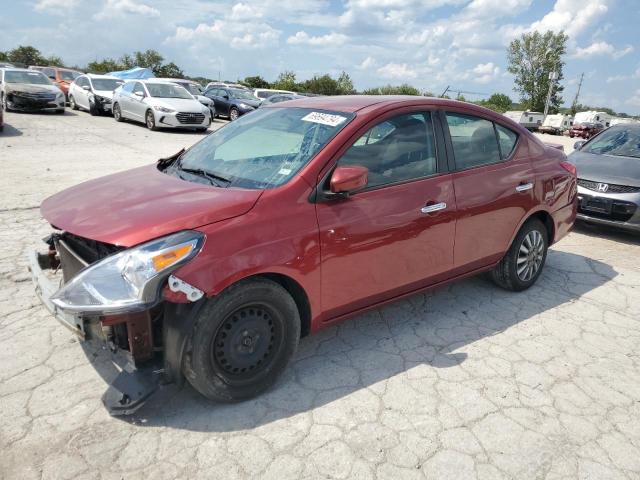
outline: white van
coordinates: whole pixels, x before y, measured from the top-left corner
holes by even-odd
[[[542,124],[538,130],[542,133],[546,133],[556,135],[562,135],[565,131],[569,129],[573,123],[573,117],[568,115],[560,114],[552,114],[546,116]]]
[[[534,131],[538,129],[541,125],[544,119],[544,114],[539,112],[523,111],[506,111],[504,115],[529,130]]]
[[[589,123],[600,123],[605,127],[609,127],[611,123],[612,116],[606,112],[598,111],[586,111],[582,112],[575,113],[574,124]]]

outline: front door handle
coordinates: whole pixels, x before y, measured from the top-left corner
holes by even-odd
[[[430,205],[427,205],[421,208],[421,213],[426,214],[432,213],[441,210],[446,209],[447,205],[446,203],[442,202],[434,204]]]
[[[524,192],[529,190],[533,188],[534,184],[531,182],[527,183],[522,183],[520,184],[515,188],[517,192]]]

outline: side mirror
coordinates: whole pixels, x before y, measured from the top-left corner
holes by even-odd
[[[354,166],[340,166],[335,169],[330,180],[330,192],[337,194],[345,194],[366,187],[368,180],[368,169],[365,167],[356,165]]]
[[[582,140],[574,143],[574,146],[573,146],[575,150],[580,150],[582,147],[586,142],[587,141]]]
[[[86,85],[85,85],[81,87],[83,90],[90,91],[90,87]]]
[[[139,92],[133,92],[135,96],[142,98],[144,97],[144,94],[145,93],[137,91]]]
[[[225,98],[223,99],[227,100],[229,99],[229,95],[224,94],[222,98]]]

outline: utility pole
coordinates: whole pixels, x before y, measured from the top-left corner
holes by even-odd
[[[577,107],[579,95],[580,94],[581,86],[583,82],[584,73],[582,73],[580,79],[577,91],[574,100],[572,104],[571,111],[572,114],[575,115],[575,111]]]
[[[548,113],[553,88],[558,77],[558,73],[555,71],[553,71],[549,73],[549,87],[544,110],[544,116],[546,117]]]

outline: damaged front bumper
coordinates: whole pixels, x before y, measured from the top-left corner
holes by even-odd
[[[180,303],[182,294],[177,294],[184,285],[167,285],[168,299],[148,311],[108,316],[75,314],[63,311],[50,300],[53,295],[67,279],[60,264],[60,255],[68,267],[73,260],[80,263],[67,269],[76,272],[88,265],[65,244],[63,248],[56,242],[60,254],[53,247],[48,253],[33,252],[29,254],[29,268],[37,295],[46,307],[61,324],[78,336],[89,359],[108,356],[109,369],[95,365],[98,372],[111,384],[102,396],[102,402],[111,415],[129,415],[138,410],[160,386],[169,383],[183,383],[182,364],[188,337],[196,314],[204,301],[200,298]]]

